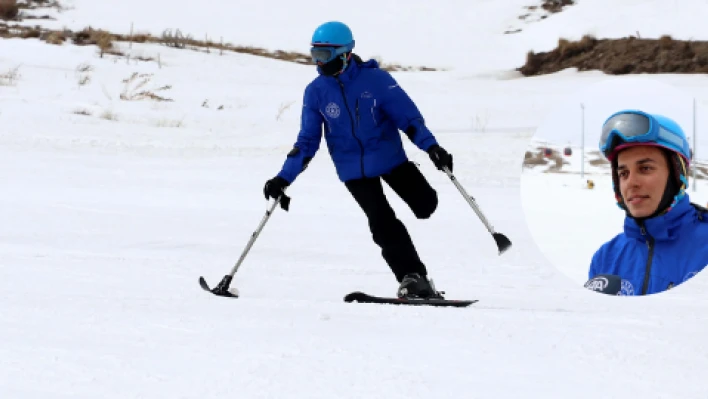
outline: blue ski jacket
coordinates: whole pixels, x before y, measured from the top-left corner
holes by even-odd
[[[363,177],[375,177],[389,172],[395,167],[408,160],[403,148],[400,130],[405,132],[411,141],[421,150],[426,151],[437,141],[425,124],[419,109],[389,73],[381,69],[375,60],[364,61],[353,55],[345,71],[335,77],[320,74],[305,88],[299,134],[293,148],[289,153],[278,175],[291,184],[305,168],[318,151],[323,133],[339,178],[342,182]]]
[[[691,204],[687,193],[670,211],[663,215],[645,220],[642,226],[634,219],[628,216],[624,220],[624,231],[608,242],[602,245],[592,258],[589,274],[589,278],[602,274],[612,274],[620,276],[622,280],[622,289],[620,295],[644,295],[662,292],[688,280],[708,265],[708,211]]]

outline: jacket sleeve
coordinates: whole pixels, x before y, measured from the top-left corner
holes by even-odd
[[[381,70],[380,81],[382,93],[382,109],[393,121],[399,130],[405,132],[409,139],[421,150],[426,151],[433,145],[438,144],[435,137],[425,124],[424,118],[416,105],[408,95],[388,72]]]
[[[296,141],[292,149],[288,154],[281,170],[278,175],[290,183],[294,182],[298,175],[306,169],[309,163],[314,157],[319,148],[321,142],[322,134],[323,117],[319,111],[316,96],[311,84],[305,90],[303,101],[303,106],[301,116],[301,127]]]

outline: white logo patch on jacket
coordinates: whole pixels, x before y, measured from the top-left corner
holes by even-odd
[[[332,102],[326,106],[325,111],[326,115],[333,119],[339,117],[341,113],[340,107],[336,104],[336,103]]]

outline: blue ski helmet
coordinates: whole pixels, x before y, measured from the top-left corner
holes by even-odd
[[[349,52],[353,49],[355,43],[351,29],[344,23],[336,21],[329,21],[317,27],[312,36],[311,45],[316,46],[347,47]]]
[[[692,156],[688,141],[680,125],[671,119],[662,115],[652,114],[637,110],[623,110],[612,115],[603,123],[599,147],[602,154],[611,162],[612,168],[613,187],[619,207],[626,210],[619,188],[619,180],[617,170],[617,155],[622,149],[637,146],[654,146],[670,151],[671,155],[669,165],[672,177],[676,184],[677,193],[675,194],[672,202],[664,212],[668,212],[681,198],[685,196],[685,191],[688,186],[688,170]]]

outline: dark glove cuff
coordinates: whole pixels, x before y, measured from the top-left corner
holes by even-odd
[[[286,179],[280,176],[276,176],[274,179],[277,183],[283,187],[288,187],[290,184]]]

